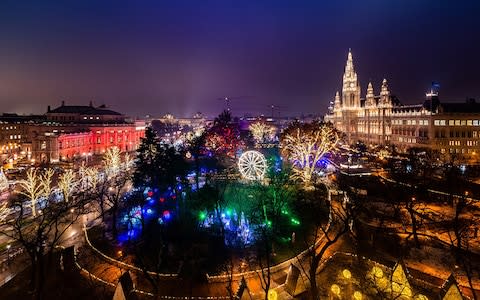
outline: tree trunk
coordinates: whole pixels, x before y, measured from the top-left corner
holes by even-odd
[[[319,263],[319,259],[316,257],[315,252],[313,252],[313,255],[310,267],[309,274],[310,280],[311,300],[315,300],[319,299],[318,290],[316,279],[316,271],[318,268]],[[314,248],[312,251],[315,251]]]
[[[30,285],[33,291],[35,289],[36,279],[36,275],[37,270],[36,266],[37,266],[35,254],[31,253],[29,253],[30,258],[31,262],[31,272]]]
[[[198,155],[195,155],[195,177],[196,189],[198,192],[199,188],[199,175],[200,171],[199,160]]]
[[[35,283],[35,299],[38,300],[42,300],[43,298],[43,291],[45,274],[44,269],[44,257],[42,252],[41,251],[36,254],[37,258],[36,274]]]
[[[410,215],[411,219],[412,227],[412,231],[414,239],[414,243],[416,248],[420,248],[420,244],[418,236],[418,226],[415,213],[413,206],[415,204],[411,203],[408,207],[408,211]]]
[[[112,208],[112,233],[114,238],[116,238],[118,234],[117,229],[117,207],[115,204]]]

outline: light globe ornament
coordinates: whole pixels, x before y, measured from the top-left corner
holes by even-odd
[[[263,180],[266,172],[267,166],[266,160],[263,154],[257,151],[250,150],[243,153],[240,157],[238,162],[238,166],[241,174],[245,179],[250,180]]]

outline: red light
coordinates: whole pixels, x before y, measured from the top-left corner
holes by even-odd
[[[162,203],[165,201],[165,198],[162,197],[158,200]]]
[[[149,192],[147,193],[148,197],[152,197],[153,195],[153,191],[149,190],[151,191],[147,191]]]
[[[170,212],[167,210],[166,209],[163,213],[163,217],[166,219],[169,219],[170,217]]]
[[[175,199],[176,199],[176,195],[174,195],[170,198]]]

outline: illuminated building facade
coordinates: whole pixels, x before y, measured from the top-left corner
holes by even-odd
[[[32,117],[17,116],[17,118],[0,118],[0,141],[3,163],[24,159],[33,162],[46,162],[69,161],[83,158],[88,159],[89,156],[103,154],[109,147],[117,147],[123,152],[132,152],[136,150],[144,134],[145,122],[129,120],[120,113],[109,110],[104,107],[82,106],[67,106],[62,102],[61,106],[53,110],[49,109],[45,115]]]
[[[480,150],[480,144],[478,140],[480,136],[480,104],[471,99],[464,103],[440,103],[437,90],[432,89],[426,96],[425,103],[414,105],[401,105],[397,99],[390,94],[386,78],[382,81],[380,93],[375,96],[372,84],[368,84],[365,97],[361,99],[361,91],[359,82],[354,68],[352,55],[349,50],[343,80],[342,93],[337,92],[325,120],[333,123],[336,128],[345,133],[346,139],[350,144],[360,141],[370,145],[394,145],[399,151],[405,151],[411,148],[428,148],[436,150],[448,157],[463,160],[476,160]]]

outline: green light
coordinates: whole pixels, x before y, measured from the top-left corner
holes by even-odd
[[[226,215],[229,216],[231,215],[231,210],[229,209],[226,210]]]
[[[291,223],[295,225],[300,225],[300,221],[294,218],[291,218]]]
[[[285,215],[289,215],[289,212],[286,210],[282,210],[281,213]]]
[[[267,226],[270,227],[272,226],[272,223],[269,219],[266,223]]]
[[[199,218],[201,221],[205,220],[206,216],[207,215],[203,212],[200,212],[199,214]]]

